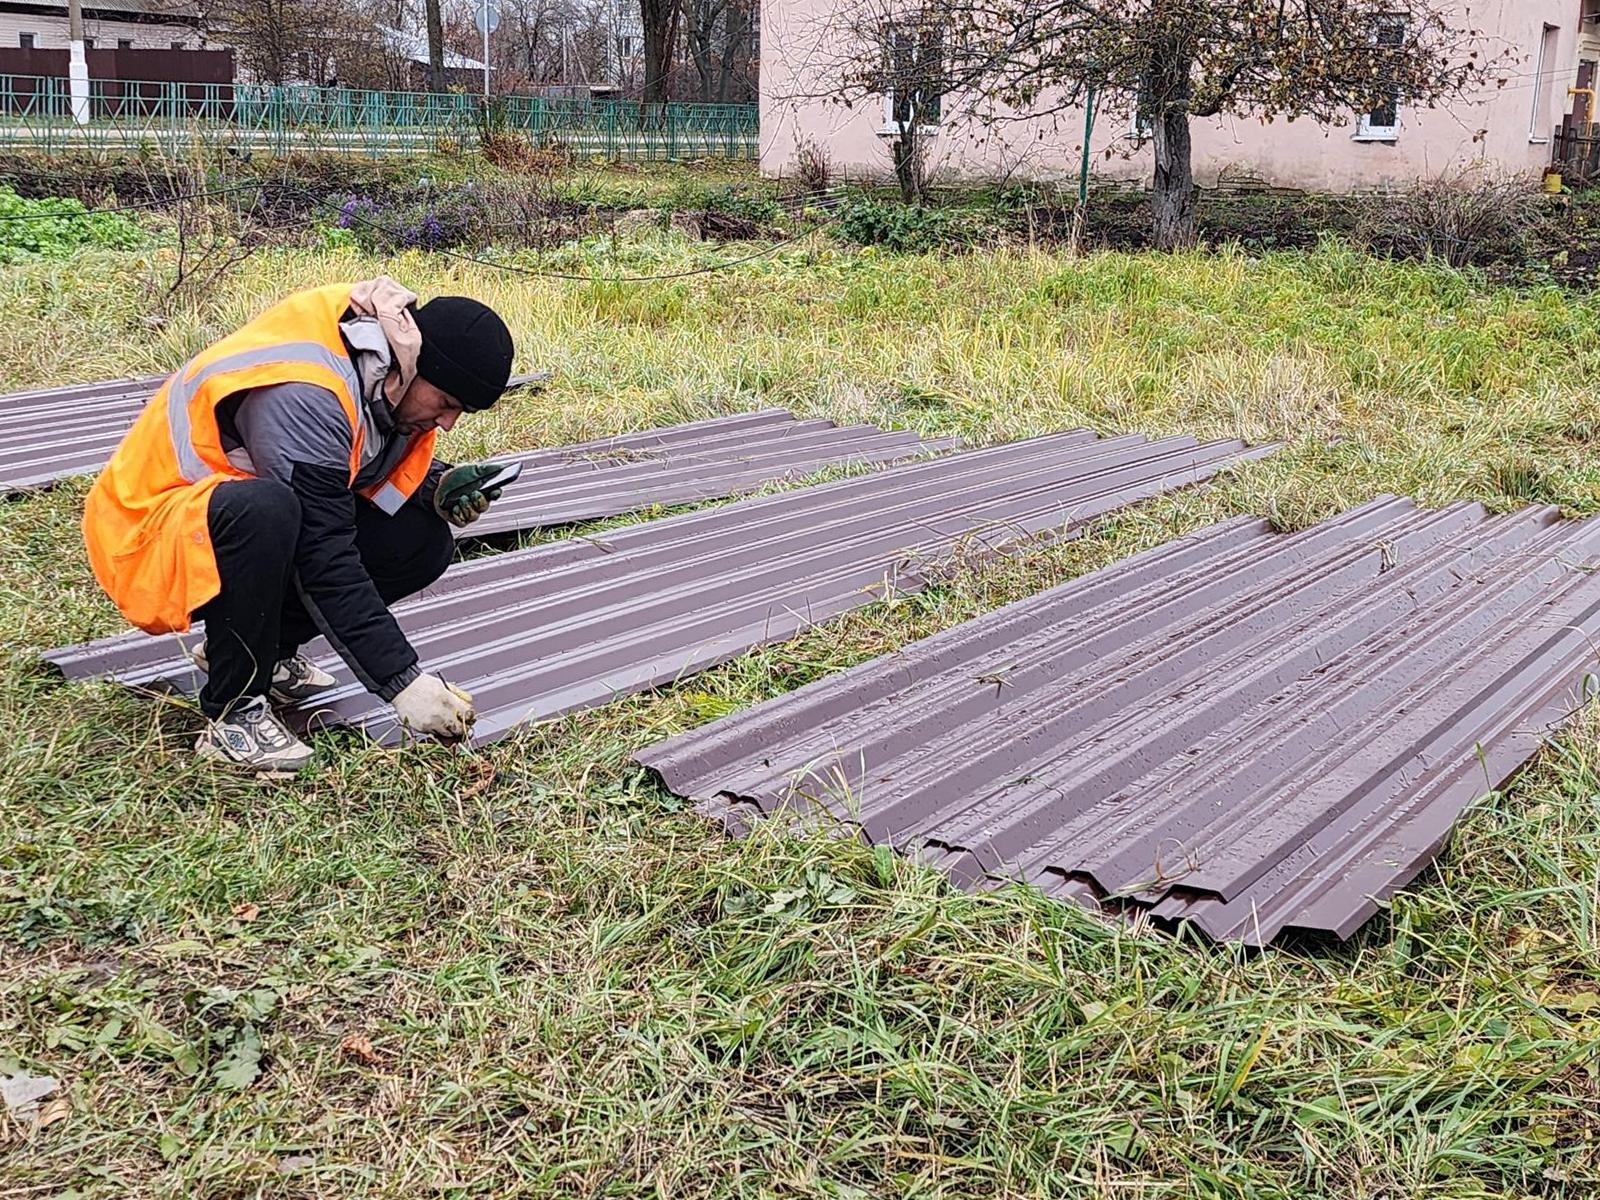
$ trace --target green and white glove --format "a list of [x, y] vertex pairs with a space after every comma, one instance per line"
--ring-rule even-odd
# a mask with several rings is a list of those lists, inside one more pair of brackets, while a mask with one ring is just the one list
[[465, 527], [477, 520], [499, 496], [499, 489], [482, 490], [481, 483], [501, 471], [502, 465], [484, 463], [458, 466], [449, 470], [440, 478], [433, 501], [434, 510], [454, 527]]

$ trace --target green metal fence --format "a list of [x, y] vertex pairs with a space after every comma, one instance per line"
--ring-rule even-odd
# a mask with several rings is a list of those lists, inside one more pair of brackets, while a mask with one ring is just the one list
[[563, 146], [580, 155], [613, 159], [669, 161], [701, 157], [754, 158], [758, 152], [758, 115], [754, 105], [680, 104], [646, 105], [635, 102], [567, 100], [520, 96], [484, 97], [460, 93], [409, 93], [285, 86], [90, 80], [90, 122], [75, 123], [66, 78], [0, 75], [0, 148], [42, 150], [160, 150], [176, 154], [196, 146], [272, 152], [332, 152], [366, 156], [473, 151], [487, 129], [518, 131], [540, 146]]

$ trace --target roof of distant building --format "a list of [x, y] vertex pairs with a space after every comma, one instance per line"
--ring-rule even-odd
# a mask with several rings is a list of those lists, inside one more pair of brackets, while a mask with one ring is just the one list
[[[101, 14], [130, 15], [145, 19], [164, 18], [188, 24], [198, 20], [200, 15], [199, 5], [191, 0], [84, 0], [84, 14], [92, 19]], [[34, 12], [54, 10], [66, 17], [68, 8], [66, 0], [0, 0], [0, 9], [12, 10], [21, 9]]]
[[[429, 61], [427, 41], [424, 36], [379, 24], [379, 29], [390, 49], [405, 56], [408, 60], [426, 65]], [[445, 69], [476, 70], [481, 72], [484, 68], [483, 62], [446, 48], [443, 57]]]

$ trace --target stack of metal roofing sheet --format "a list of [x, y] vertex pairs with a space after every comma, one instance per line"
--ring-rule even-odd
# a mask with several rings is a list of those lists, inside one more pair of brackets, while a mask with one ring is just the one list
[[[166, 376], [148, 376], [130, 379], [29, 391], [0, 396], [0, 493], [47, 486], [70, 476], [94, 473], [104, 466], [148, 400], [165, 380]], [[548, 373], [513, 376], [507, 389], [520, 388], [549, 379]]]
[[1274, 535], [1261, 520], [1239, 519], [1166, 545], [641, 752], [637, 759], [737, 832], [762, 812], [824, 810], [872, 840], [926, 856], [964, 883], [1020, 878], [1085, 903], [1191, 921], [1213, 937], [1263, 945], [1287, 927], [1349, 935], [1433, 859], [1463, 808], [1506, 780], [1536, 749], [1545, 733], [1594, 691], [1600, 631], [1600, 521], [1566, 522], [1546, 508], [1491, 519], [1475, 504], [1430, 511], [1387, 498], [1293, 536]]
[[[1086, 430], [944, 457], [610, 532], [602, 539], [575, 539], [457, 565], [428, 593], [394, 610], [426, 665], [473, 693], [480, 714], [476, 742], [494, 741], [522, 724], [602, 704], [619, 695], [670, 682], [868, 603], [891, 587], [904, 591], [922, 587], [928, 561], [1049, 533], [1068, 533], [1099, 514], [1210, 476], [1226, 465], [1265, 453], [1234, 441], [1201, 445], [1185, 437], [1153, 442], [1134, 436], [1098, 440]], [[179, 640], [134, 635], [52, 652], [45, 657], [71, 678], [113, 677], [135, 685], [196, 686], [196, 678]], [[392, 712], [356, 685], [338, 659], [324, 652], [319, 659], [342, 683], [293, 715], [302, 725], [359, 725], [381, 739], [396, 738]]]
[[599, 518], [659, 505], [683, 504], [748, 492], [771, 482], [797, 480], [829, 466], [882, 464], [956, 448], [956, 438], [924, 439], [912, 432], [885, 431], [871, 425], [840, 427], [821, 419], [798, 420], [787, 411], [775, 409], [713, 419], [552, 449], [503, 456], [497, 461], [521, 461], [524, 474], [478, 522], [458, 532], [461, 537], [473, 537]]
[[69, 476], [95, 472], [106, 463], [142, 408], [166, 377], [155, 376], [68, 387], [52, 388], [0, 396], [0, 491], [44, 486]]

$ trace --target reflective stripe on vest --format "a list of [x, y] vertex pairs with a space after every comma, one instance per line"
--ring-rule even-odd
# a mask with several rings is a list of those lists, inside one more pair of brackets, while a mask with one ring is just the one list
[[376, 491], [370, 493], [368, 497], [375, 506], [388, 515], [395, 515], [407, 501], [408, 495], [393, 483], [386, 480]]
[[170, 437], [180, 473], [187, 482], [196, 483], [214, 473], [194, 447], [189, 409], [195, 394], [206, 380], [216, 375], [271, 363], [302, 363], [322, 367], [340, 376], [359, 410], [364, 401], [360, 394], [360, 380], [348, 357], [334, 353], [319, 342], [301, 341], [243, 351], [204, 364], [189, 377], [187, 367], [174, 376], [168, 388], [167, 414]]

